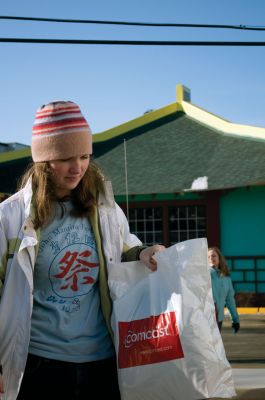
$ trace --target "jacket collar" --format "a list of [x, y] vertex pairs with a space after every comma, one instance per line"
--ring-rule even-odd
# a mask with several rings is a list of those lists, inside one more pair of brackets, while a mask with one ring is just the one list
[[32, 205], [32, 197], [33, 193], [32, 188], [32, 178], [30, 177], [25, 186], [23, 189], [23, 195], [25, 211], [25, 217], [28, 218], [34, 211]]

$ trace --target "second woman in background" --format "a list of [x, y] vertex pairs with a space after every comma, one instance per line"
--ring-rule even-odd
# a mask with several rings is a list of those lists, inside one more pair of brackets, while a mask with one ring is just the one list
[[209, 247], [208, 252], [208, 260], [210, 268], [211, 276], [213, 297], [215, 305], [216, 311], [216, 315], [219, 329], [221, 333], [221, 331], [224, 318], [224, 308], [227, 307], [231, 316], [232, 320], [232, 327], [235, 333], [239, 330], [240, 326], [238, 314], [234, 295], [235, 295], [229, 271], [226, 262], [225, 258], [222, 254], [218, 247], [214, 246], [215, 247]]

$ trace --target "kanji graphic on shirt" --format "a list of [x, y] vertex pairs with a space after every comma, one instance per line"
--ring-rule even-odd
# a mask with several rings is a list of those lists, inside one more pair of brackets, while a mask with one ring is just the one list
[[48, 271], [48, 277], [52, 291], [51, 295], [47, 296], [46, 301], [63, 304], [68, 299], [74, 299], [74, 308], [78, 308], [78, 303], [77, 298], [86, 294], [91, 290], [98, 277], [99, 266], [98, 255], [94, 236], [89, 223], [83, 220], [75, 222], [71, 218], [67, 224], [57, 227], [44, 234], [40, 243], [39, 254], [42, 264], [45, 259], [46, 265], [49, 264]]
[[92, 252], [88, 250], [85, 250], [80, 253], [76, 251], [71, 252], [67, 250], [64, 255], [59, 261], [59, 270], [62, 271], [54, 275], [55, 278], [59, 278], [64, 281], [60, 287], [61, 290], [65, 290], [70, 287], [73, 292], [77, 292], [79, 285], [93, 284], [96, 280], [89, 274], [92, 268], [98, 267], [98, 263], [88, 262], [90, 255], [91, 257]]

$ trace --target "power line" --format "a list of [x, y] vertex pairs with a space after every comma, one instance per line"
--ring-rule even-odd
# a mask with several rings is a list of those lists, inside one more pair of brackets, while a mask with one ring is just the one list
[[96, 20], [72, 19], [45, 18], [33, 17], [4, 16], [0, 16], [0, 19], [7, 20], [37, 21], [42, 22], [70, 23], [87, 24], [102, 24], [115, 25], [138, 26], [161, 27], [198, 28], [206, 28], [227, 29], [248, 30], [265, 31], [265, 26], [236, 25], [212, 24], [197, 24], [175, 23], [164, 23], [142, 22], [116, 21]]
[[24, 43], [57, 44], [74, 44], [89, 45], [122, 45], [145, 46], [241, 46], [241, 47], [245, 46], [249, 47], [260, 46], [265, 46], [265, 42], [259, 41], [258, 42], [254, 41], [155, 41], [123, 40], [85, 40], [63, 39], [45, 39], [23, 38], [0, 38], [0, 42], [5, 43]]

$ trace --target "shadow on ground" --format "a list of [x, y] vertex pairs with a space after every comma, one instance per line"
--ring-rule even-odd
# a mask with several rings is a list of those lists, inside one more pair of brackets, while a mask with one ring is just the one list
[[[231, 328], [231, 320], [229, 316], [226, 316], [223, 326], [222, 337], [227, 357], [230, 363], [232, 368], [265, 368], [265, 314], [250, 314], [248, 315], [240, 315], [240, 320], [241, 330], [236, 334], [234, 334]], [[264, 383], [264, 388], [248, 389], [244, 389], [236, 388], [237, 397], [236, 396], [227, 400], [265, 400], [265, 381]], [[220, 400], [222, 399], [216, 398], [213, 400]]]
[[[237, 395], [234, 397], [226, 399], [227, 400], [265, 400], [265, 389], [262, 388], [258, 389], [250, 389], [240, 390], [236, 390]], [[225, 400], [221, 398], [213, 398], [211, 399], [207, 399], [210, 400]]]
[[250, 389], [248, 390], [242, 391], [238, 390], [237, 392], [237, 396], [232, 399], [241, 400], [264, 400], [265, 398], [265, 389]]
[[234, 334], [231, 328], [231, 320], [228, 315], [225, 318], [224, 325], [223, 323], [222, 337], [227, 357], [232, 366], [238, 368], [251, 368], [250, 364], [255, 368], [259, 367], [265, 368], [265, 314], [251, 314], [247, 315], [240, 315], [240, 323], [241, 327], [238, 333]]

